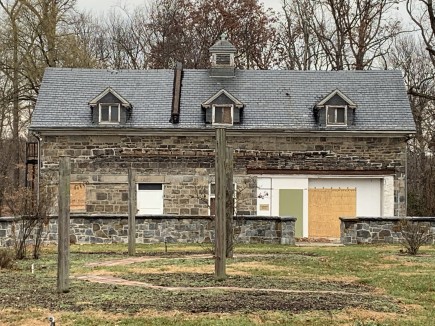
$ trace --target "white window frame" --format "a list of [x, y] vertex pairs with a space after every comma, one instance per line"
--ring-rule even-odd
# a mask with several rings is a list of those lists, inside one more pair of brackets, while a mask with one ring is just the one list
[[[326, 121], [326, 125], [329, 126], [346, 126], [347, 124], [347, 114], [348, 106], [346, 105], [330, 105], [326, 106], [326, 117], [325, 115]], [[337, 110], [335, 110], [339, 108], [344, 109], [344, 121], [343, 123], [339, 122], [337, 122]], [[328, 121], [329, 113], [329, 109], [334, 109], [335, 111], [334, 122], [332, 123]]]
[[[212, 107], [212, 124], [215, 125], [229, 126], [234, 124], [234, 105], [232, 104], [214, 104]], [[231, 123], [229, 123], [215, 122], [215, 109], [218, 108], [228, 108], [228, 106], [231, 110]]]
[[[211, 215], [211, 199], [216, 198], [216, 194], [211, 192], [212, 186], [213, 185], [215, 185], [215, 182], [211, 182], [213, 183], [209, 183], [209, 188], [208, 207], [208, 215]], [[236, 215], [237, 211], [237, 185], [234, 181], [233, 185], [233, 189], [234, 209], [234, 214], [232, 215]], [[216, 210], [216, 206], [215, 204], [215, 208]]]
[[[159, 206], [159, 211], [158, 213], [148, 214], [144, 214], [139, 212], [139, 204], [138, 200], [136, 204], [137, 206], [137, 210], [139, 215], [162, 215], [164, 211], [164, 202], [165, 185], [162, 183], [138, 182], [140, 183], [136, 183], [136, 190], [138, 195], [140, 193], [138, 192], [154, 191], [158, 192], [157, 191], [161, 192], [162, 200], [162, 204], [160, 208]], [[141, 190], [139, 189], [141, 184], [148, 185], [161, 185], [161, 190]]]
[[[119, 124], [120, 122], [120, 117], [121, 107], [119, 103], [100, 103], [99, 106], [99, 123], [102, 124]], [[102, 108], [105, 107], [109, 107], [109, 121], [103, 121], [101, 120], [102, 116]], [[118, 110], [118, 114], [117, 121], [110, 121], [112, 107], [116, 107]]]

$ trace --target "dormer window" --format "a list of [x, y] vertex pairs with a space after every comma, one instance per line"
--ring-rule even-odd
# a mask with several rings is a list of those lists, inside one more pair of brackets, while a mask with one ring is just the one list
[[347, 106], [326, 106], [327, 114], [326, 112], [327, 120], [327, 125], [347, 125]]
[[120, 108], [120, 104], [104, 104], [100, 103], [99, 106], [99, 123], [119, 123], [120, 121], [120, 112], [121, 112]]
[[234, 114], [233, 105], [218, 105], [216, 104], [212, 106], [212, 119], [213, 117], [212, 123], [215, 125], [233, 125], [233, 116]]
[[132, 105], [128, 101], [115, 91], [110, 86], [89, 102], [89, 104], [91, 109], [92, 121], [94, 124], [105, 125], [115, 125], [124, 124], [130, 119], [132, 111]]
[[335, 126], [340, 128], [349, 126], [354, 124], [355, 118], [355, 110], [357, 106], [353, 101], [340, 91], [337, 89], [328, 94], [328, 95], [315, 105], [314, 110], [314, 116], [317, 123], [319, 127], [324, 127], [333, 129]]
[[215, 125], [225, 125], [229, 126], [242, 123], [242, 119], [244, 104], [241, 102], [231, 94], [225, 90], [221, 89], [206, 101], [202, 103], [202, 107], [205, 111], [205, 123]]

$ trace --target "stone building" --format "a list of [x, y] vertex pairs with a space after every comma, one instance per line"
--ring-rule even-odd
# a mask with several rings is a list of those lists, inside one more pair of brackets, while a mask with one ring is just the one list
[[214, 154], [216, 126], [226, 127], [228, 143], [234, 150], [234, 181], [237, 215], [296, 216], [296, 237], [339, 237], [340, 216], [404, 216], [406, 212], [406, 163], [407, 139], [416, 130], [401, 74], [397, 71], [332, 71], [240, 70], [235, 68], [234, 61], [236, 50], [226, 39], [220, 39], [211, 49], [211, 69], [183, 69], [179, 64], [172, 70], [111, 70], [48, 68], [44, 75], [30, 129], [38, 137], [39, 179], [56, 184], [59, 156], [68, 155], [72, 160], [71, 212], [83, 215], [126, 214], [128, 209], [127, 169], [131, 167], [137, 170], [138, 215], [181, 216], [203, 216], [212, 214], [214, 206]]

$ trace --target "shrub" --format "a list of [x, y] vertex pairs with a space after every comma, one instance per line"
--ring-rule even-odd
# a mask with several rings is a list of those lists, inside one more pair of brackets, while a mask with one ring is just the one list
[[402, 243], [406, 249], [407, 253], [411, 255], [416, 255], [422, 245], [429, 243], [433, 236], [431, 229], [429, 224], [421, 222], [404, 219], [399, 222], [399, 227], [402, 234]]
[[[38, 260], [43, 239], [44, 229], [48, 226], [49, 220], [49, 212], [52, 206], [53, 200], [53, 196], [50, 188], [40, 185], [39, 199], [37, 192], [29, 188], [21, 187], [14, 191], [10, 190], [5, 197], [6, 202], [13, 215], [18, 219], [17, 224], [18, 233], [13, 232], [14, 237], [15, 259], [21, 259], [26, 258], [28, 246], [33, 248], [33, 258]], [[29, 242], [33, 245], [29, 246]]]
[[5, 269], [10, 268], [13, 266], [14, 262], [14, 253], [12, 250], [3, 248], [0, 248], [0, 269]]

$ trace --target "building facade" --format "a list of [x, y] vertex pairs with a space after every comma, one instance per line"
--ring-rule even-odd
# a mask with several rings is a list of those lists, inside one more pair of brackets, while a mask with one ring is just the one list
[[105, 70], [48, 68], [45, 73], [30, 128], [39, 140], [39, 180], [56, 186], [59, 156], [70, 155], [72, 164], [71, 211], [82, 214], [126, 214], [128, 210], [127, 170], [131, 167], [137, 171], [138, 216], [166, 215], [171, 216], [202, 216], [214, 214], [214, 187], [215, 127], [226, 128], [228, 145], [234, 152], [234, 180], [236, 215], [293, 216], [297, 218], [296, 237], [340, 237], [340, 217], [365, 216], [404, 216], [406, 212], [406, 157], [408, 137], [414, 133], [415, 128], [401, 73], [397, 71], [271, 71], [239, 70], [234, 67], [235, 48], [223, 38], [211, 48], [211, 69], [196, 70], [184, 69], [178, 64], [174, 70], [113, 71]]

